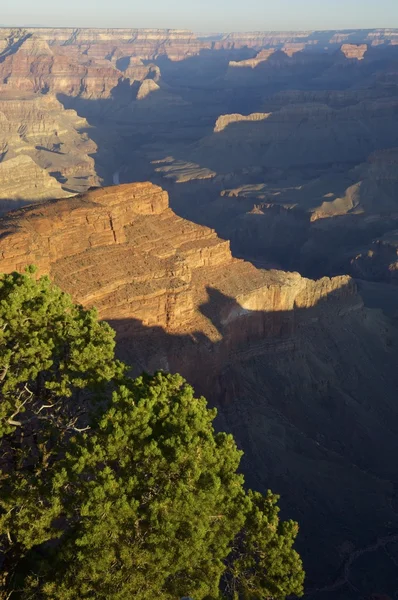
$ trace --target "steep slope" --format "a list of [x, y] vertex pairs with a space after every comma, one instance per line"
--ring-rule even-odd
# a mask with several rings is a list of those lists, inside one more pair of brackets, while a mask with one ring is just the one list
[[[52, 95], [22, 95], [18, 93], [13, 95], [3, 94], [0, 99], [0, 170], [8, 172], [10, 176], [6, 183], [3, 176], [0, 186], [0, 198], [5, 199], [19, 198], [25, 200], [34, 200], [42, 198], [61, 197], [74, 192], [84, 191], [91, 186], [99, 183], [93, 159], [90, 155], [96, 152], [96, 145], [85, 132], [89, 127], [87, 121], [72, 110], [65, 110], [62, 104]], [[11, 160], [22, 156], [29, 157], [36, 171], [45, 170], [47, 178], [43, 179], [42, 190], [38, 182], [33, 186], [29, 186], [29, 172], [20, 167], [21, 162]], [[50, 182], [50, 177], [54, 179], [52, 191], [49, 195], [45, 179]]]
[[70, 196], [70, 194], [63, 189], [56, 179], [50, 176], [45, 170], [40, 168], [29, 156], [22, 154], [8, 160], [0, 163], [0, 187], [2, 191], [3, 198], [0, 198], [0, 214], [9, 210], [28, 203], [49, 199], [54, 197], [59, 198]]
[[[183, 220], [169, 209], [167, 193], [150, 183], [140, 183], [92, 191], [85, 195], [16, 211], [0, 220], [0, 266], [2, 271], [20, 270], [32, 262], [86, 306], [97, 305], [101, 317], [110, 321], [117, 331], [119, 354], [130, 361], [135, 370], [162, 368], [181, 372], [219, 408], [219, 425], [233, 431], [246, 454], [244, 466], [248, 483], [264, 489], [268, 486], [283, 494], [282, 509], [302, 522], [301, 545], [308, 573], [308, 595], [322, 599], [322, 589], [335, 591], [329, 597], [342, 598], [348, 589], [351, 599], [383, 593], [392, 595], [396, 589], [396, 568], [385, 555], [386, 545], [393, 556], [397, 551], [398, 514], [395, 494], [398, 478], [395, 453], [398, 430], [398, 407], [396, 402], [398, 338], [398, 328], [380, 312], [365, 309], [353, 281], [348, 277], [311, 281], [295, 273], [261, 270], [230, 255], [229, 243], [218, 238], [213, 230]], [[366, 577], [361, 577], [361, 557], [372, 553]], [[383, 577], [379, 572], [379, 563], [384, 560]]]

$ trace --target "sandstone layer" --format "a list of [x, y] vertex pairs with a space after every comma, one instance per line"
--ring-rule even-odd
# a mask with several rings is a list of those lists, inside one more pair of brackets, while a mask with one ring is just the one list
[[[198, 307], [206, 297], [206, 288], [213, 288], [239, 302], [242, 314], [254, 311], [280, 312], [308, 308], [315, 305], [322, 299], [343, 289], [343, 295], [355, 296], [355, 287], [348, 278], [326, 279], [316, 284], [295, 274], [259, 271], [250, 264], [233, 258], [229, 248], [229, 242], [219, 239], [213, 230], [195, 225], [178, 217], [169, 209], [167, 192], [149, 182], [99, 189], [71, 199], [24, 209], [2, 219], [1, 226], [1, 267], [3, 271], [22, 270], [29, 264], [36, 264], [40, 272], [49, 274], [80, 303], [97, 306], [101, 319], [140, 319], [145, 326], [159, 326], [174, 332], [202, 331], [218, 337], [217, 333], [200, 315]], [[231, 322], [243, 315], [226, 310], [223, 318], [225, 322]]]
[[[51, 30], [2, 29], [0, 33], [4, 38], [0, 58], [0, 116], [2, 123], [0, 134], [0, 160], [7, 160], [21, 153], [29, 155], [40, 169], [44, 169], [61, 184], [63, 190], [69, 193], [80, 193], [103, 181], [110, 183], [115, 171], [108, 155], [102, 162], [102, 155], [110, 138], [121, 139], [115, 127], [99, 138], [101, 149], [89, 136], [97, 137], [92, 124], [99, 120], [103, 123], [105, 118], [118, 122], [145, 121], [141, 113], [156, 112], [159, 105], [172, 106], [185, 103], [159, 87], [160, 68], [152, 63], [146, 64], [127, 47], [120, 48], [127, 41], [138, 44], [138, 52], [145, 59], [139, 45], [144, 40], [153, 45], [167, 43], [161, 32], [129, 32], [129, 35], [112, 31], [94, 32], [58, 30], [51, 38]], [[21, 195], [21, 187], [6, 186], [0, 197]], [[183, 32], [175, 32], [177, 46], [184, 37]], [[23, 200], [34, 200], [34, 195], [27, 194]], [[156, 92], [159, 97], [153, 106], [152, 97]], [[23, 175], [16, 173], [13, 180], [19, 181]], [[145, 107], [134, 106], [145, 101]], [[44, 185], [41, 196], [46, 197]], [[56, 185], [52, 192], [56, 196]]]

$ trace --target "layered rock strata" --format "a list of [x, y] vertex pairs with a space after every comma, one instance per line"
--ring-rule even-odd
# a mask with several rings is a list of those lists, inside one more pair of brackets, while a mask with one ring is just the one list
[[5, 94], [0, 97], [0, 173], [7, 173], [7, 177], [0, 175], [0, 199], [37, 200], [47, 198], [62, 197], [68, 194], [81, 191], [99, 183], [93, 159], [90, 155], [96, 152], [97, 146], [87, 135], [88, 123], [73, 110], [65, 110], [62, 104], [52, 95], [27, 95], [18, 93], [13, 95]]
[[[43, 169], [38, 166], [28, 155], [20, 155], [8, 160], [0, 163], [0, 190], [1, 188], [0, 200], [11, 201], [33, 201], [46, 200], [56, 197], [70, 196], [70, 194], [63, 190], [60, 184]], [[0, 210], [3, 209], [2, 203], [0, 203]], [[6, 207], [9, 208], [13, 205], [7, 204]]]
[[137, 57], [147, 60], [154, 60], [160, 56], [166, 56], [173, 60], [178, 61], [198, 54], [204, 50], [226, 50], [246, 48], [252, 48], [256, 50], [271, 48], [283, 49], [290, 56], [306, 48], [336, 48], [342, 44], [355, 45], [369, 44], [373, 46], [397, 44], [398, 38], [398, 30], [393, 29], [338, 31], [268, 32], [228, 33], [215, 36], [199, 36], [187, 30], [169, 29], [133, 29], [47, 28], [0, 28], [0, 52], [8, 56], [13, 46], [32, 36], [41, 42], [35, 42], [33, 50], [36, 54], [40, 52], [49, 55], [56, 48], [77, 48], [88, 57], [95, 60], [107, 59], [123, 48], [122, 57]]
[[36, 34], [28, 34], [18, 43], [10, 46], [9, 54], [5, 52], [0, 63], [0, 92], [15, 90], [25, 93], [45, 92], [50, 91], [55, 94], [64, 94], [73, 96], [80, 95], [89, 98], [106, 98], [110, 96], [111, 90], [117, 86], [119, 81], [122, 77], [122, 73], [113, 66], [110, 61], [102, 60], [92, 60], [83, 52], [70, 54], [69, 47], [51, 48], [47, 42]]
[[[266, 313], [289, 311], [311, 307], [330, 294], [344, 290], [343, 295], [355, 295], [355, 288], [349, 278], [326, 279], [317, 283], [302, 278], [297, 274], [259, 271], [250, 264], [231, 257], [229, 242], [219, 239], [213, 230], [195, 225], [178, 217], [168, 208], [168, 194], [150, 183], [141, 183], [94, 190], [84, 195], [17, 211], [1, 221], [0, 263], [2, 271], [22, 270], [29, 264], [36, 263], [41, 273], [47, 273], [77, 300], [88, 306], [95, 305], [103, 319], [137, 319], [147, 327], [158, 326], [168, 331], [185, 333], [201, 331], [214, 340], [219, 339], [219, 333], [210, 319], [206, 319], [199, 311], [200, 304], [206, 301], [207, 289], [217, 290], [220, 295], [229, 299], [221, 309], [223, 323], [230, 323], [251, 312]], [[260, 335], [279, 334], [279, 325], [275, 324], [268, 333], [262, 327]], [[232, 298], [240, 308], [228, 308]]]

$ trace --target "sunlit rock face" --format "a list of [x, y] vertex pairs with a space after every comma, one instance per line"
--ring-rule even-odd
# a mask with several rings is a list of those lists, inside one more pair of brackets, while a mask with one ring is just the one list
[[72, 110], [65, 110], [60, 101], [53, 94], [5, 94], [0, 97], [0, 197], [0, 212], [6, 209], [5, 200], [36, 201], [42, 199], [67, 196], [91, 186], [99, 184], [92, 155], [97, 151], [97, 145], [87, 136], [88, 122]]
[[363, 60], [368, 48], [366, 44], [361, 44], [357, 45], [351, 44], [343, 44], [341, 48], [341, 52], [343, 53], [346, 58], [350, 59]]

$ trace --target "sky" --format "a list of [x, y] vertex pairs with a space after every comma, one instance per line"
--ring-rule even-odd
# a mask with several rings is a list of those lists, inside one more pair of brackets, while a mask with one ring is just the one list
[[0, 0], [0, 25], [7, 26], [94, 27], [117, 27], [180, 28], [203, 32], [327, 29], [377, 28], [398, 28], [398, 0], [69, 0], [65, 1], [53, 0]]

